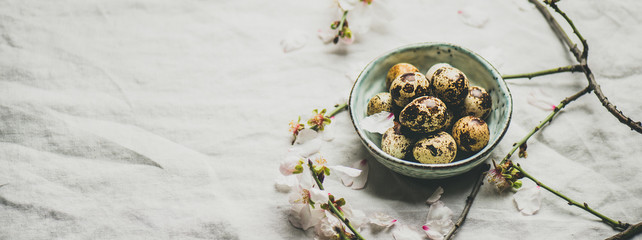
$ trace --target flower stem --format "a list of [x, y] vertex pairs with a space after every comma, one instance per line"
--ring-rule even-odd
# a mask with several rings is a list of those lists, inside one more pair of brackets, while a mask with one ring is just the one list
[[573, 200], [568, 197], [549, 187], [538, 180], [523, 170], [519, 164], [513, 166], [527, 178], [535, 182], [539, 186], [543, 188], [561, 198], [567, 201], [569, 205], [573, 205], [578, 207], [590, 213], [599, 218], [604, 222], [612, 227], [617, 230], [625, 230], [631, 225], [627, 223], [621, 223], [623, 222], [613, 220], [598, 212], [589, 207], [587, 203], [582, 204], [578, 202]]
[[571, 65], [567, 66], [561, 67], [540, 71], [531, 73], [520, 74], [508, 75], [503, 75], [502, 78], [504, 79], [525, 78], [531, 79], [532, 78], [538, 76], [564, 72], [577, 72], [582, 71], [582, 69], [581, 65]]
[[[342, 211], [337, 208], [336, 207], [332, 201], [328, 200], [328, 204], [333, 214], [339, 218], [352, 232], [356, 236], [358, 240], [359, 239], [365, 240], [351, 224], [349, 220], [345, 217]], [[314, 166], [311, 160], [308, 160], [308, 164], [311, 171], [312, 175], [320, 190], [324, 190], [322, 183], [318, 177], [315, 173]]]
[[[330, 118], [334, 116], [340, 112], [341, 111], [347, 108], [347, 103], [342, 103], [344, 104], [339, 104], [335, 105], [335, 109], [334, 109], [328, 114], [324, 117]], [[318, 131], [319, 129], [318, 125], [316, 125], [311, 127], [312, 130]]]
[[339, 104], [335, 105], [335, 109], [330, 112], [327, 116], [328, 117], [332, 117], [341, 111], [347, 108], [347, 103], [342, 103], [344, 104]]
[[509, 160], [512, 155], [522, 144], [526, 143], [528, 139], [543, 127], [547, 123], [551, 122], [554, 116], [558, 114], [567, 104], [577, 99], [590, 91], [592, 89], [589, 87], [587, 87], [582, 90], [571, 96], [566, 98], [560, 102], [550, 114], [526, 135], [519, 141], [513, 144], [513, 148], [509, 152], [502, 160], [499, 164], [502, 164]]
[[343, 28], [345, 22], [347, 18], [348, 11], [346, 11], [348, 10], [344, 11], [338, 27], [338, 28], [340, 32]]

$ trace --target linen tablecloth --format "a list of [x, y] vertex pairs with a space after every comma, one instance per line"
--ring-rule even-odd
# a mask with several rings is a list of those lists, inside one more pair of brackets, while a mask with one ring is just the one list
[[[289, 121], [345, 101], [360, 69], [380, 54], [400, 46], [420, 42], [449, 42], [473, 50], [491, 62], [503, 75], [530, 72], [574, 64], [574, 60], [533, 5], [524, 0], [375, 1], [362, 12], [347, 16], [355, 27], [354, 44], [324, 44], [317, 35], [340, 17], [334, 1], [168, 1], [164, 0], [102, 1], [20, 1], [0, 0], [0, 186], [0, 239], [313, 239], [314, 232], [297, 229], [288, 222], [288, 194], [275, 189], [280, 164], [290, 147]], [[515, 160], [545, 183], [615, 219], [633, 223], [642, 221], [642, 168], [640, 164], [642, 138], [607, 112], [592, 93], [570, 104], [546, 127], [528, 141], [528, 158]], [[392, 239], [393, 228], [408, 227], [420, 233], [429, 209], [424, 200], [440, 185], [445, 191], [441, 200], [458, 215], [476, 177], [473, 173], [442, 180], [417, 180], [394, 173], [375, 161], [362, 146], [346, 112], [341, 112], [332, 121], [334, 138], [320, 149], [330, 164], [347, 166], [365, 158], [369, 164], [369, 181], [363, 190], [351, 190], [334, 177], [326, 180], [327, 189], [367, 215], [382, 213], [399, 219], [396, 225], [380, 232], [364, 227], [363, 234], [369, 239]], [[642, 117], [640, 94], [642, 70], [642, 22], [640, 1], [563, 0], [558, 4], [570, 15], [590, 45], [589, 64], [607, 97], [624, 113], [639, 121]], [[518, 212], [510, 192], [499, 194], [488, 184], [483, 186], [463, 227], [457, 233], [456, 239], [602, 239], [617, 233], [591, 215], [544, 191], [540, 211], [529, 217]], [[512, 126], [490, 158], [500, 160], [512, 146], [550, 112], [537, 104], [558, 102], [588, 85], [582, 74], [565, 73], [534, 78], [508, 81], [514, 102]]]

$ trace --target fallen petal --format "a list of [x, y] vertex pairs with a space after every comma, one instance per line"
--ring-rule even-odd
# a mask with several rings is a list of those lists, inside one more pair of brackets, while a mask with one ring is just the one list
[[426, 201], [427, 204], [432, 204], [436, 202], [440, 199], [441, 196], [444, 192], [443, 188], [441, 186], [437, 188], [433, 193]]
[[336, 172], [344, 175], [350, 177], [356, 177], [360, 175], [361, 174], [361, 170], [359, 169], [337, 165], [335, 166], [331, 166], [329, 167], [330, 169], [335, 171]]
[[426, 234], [430, 239], [435, 240], [439, 240], [443, 239], [444, 235], [447, 234], [454, 225], [454, 222], [450, 219], [442, 219], [440, 220], [432, 220], [427, 222], [423, 227], [424, 230]]
[[295, 143], [300, 144], [302, 144], [310, 140], [314, 139], [318, 136], [318, 132], [311, 129], [302, 129], [297, 136], [296, 139]]
[[541, 191], [539, 186], [532, 186], [534, 187], [523, 188], [516, 192], [513, 196], [514, 201], [516, 204], [516, 206], [521, 213], [525, 215], [532, 215], [536, 213], [540, 208], [542, 199], [541, 196]]
[[475, 7], [467, 7], [467, 8], [458, 12], [460, 19], [463, 23], [472, 27], [478, 28], [482, 28], [488, 21], [488, 17], [486, 13], [482, 11]]
[[413, 229], [412, 229], [406, 225], [397, 225], [392, 232], [393, 238], [396, 240], [412, 240], [423, 239], [423, 236], [417, 231]]
[[293, 147], [288, 150], [291, 152], [293, 152], [297, 154], [301, 157], [306, 158], [310, 156], [319, 152], [322, 146], [324, 141], [323, 141], [319, 139], [314, 139], [302, 144], [297, 144]]
[[337, 35], [337, 30], [333, 30], [329, 28], [326, 30], [322, 30], [320, 28], [317, 32], [317, 36], [326, 44], [332, 42], [333, 40]]
[[449, 208], [445, 206], [445, 204], [441, 201], [437, 201], [430, 206], [427, 218], [427, 222], [428, 222], [432, 220], [444, 220], [448, 219], [449, 220], [451, 219], [453, 215], [453, 211]]
[[277, 191], [286, 193], [292, 190], [292, 188], [298, 184], [298, 180], [297, 177], [292, 175], [288, 176], [279, 175], [275, 180], [275, 187]]
[[289, 31], [281, 41], [280, 43], [284, 53], [287, 53], [302, 48], [307, 42], [308, 37], [306, 33], [301, 31]]
[[358, 176], [353, 179], [353, 183], [351, 188], [356, 190], [361, 189], [363, 189], [367, 183], [369, 171], [368, 163], [369, 162], [365, 159], [358, 161], [353, 164], [353, 167], [357, 169], [361, 170], [361, 172]]
[[369, 223], [379, 229], [387, 228], [395, 224], [397, 221], [396, 219], [388, 215], [381, 213], [375, 213], [370, 219]]
[[366, 131], [383, 134], [385, 131], [394, 126], [393, 119], [393, 115], [389, 112], [382, 111], [384, 112], [377, 113], [364, 118], [361, 124], [362, 128]]
[[342, 166], [329, 166], [330, 169], [341, 179], [342, 183], [346, 186], [352, 186], [354, 178], [360, 175], [362, 171], [358, 169]]

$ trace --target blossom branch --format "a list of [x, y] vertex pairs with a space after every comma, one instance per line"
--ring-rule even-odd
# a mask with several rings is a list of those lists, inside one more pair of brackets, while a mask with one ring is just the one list
[[540, 3], [536, 0], [528, 0], [533, 4], [534, 4], [547, 21], [552, 29], [561, 40], [569, 47], [569, 51], [571, 51], [578, 61], [581, 57], [581, 52], [577, 46], [568, 36], [544, 5]]
[[[347, 103], [342, 103], [344, 104], [339, 104], [335, 105], [335, 109], [332, 110], [329, 114], [325, 115], [325, 118], [329, 118], [328, 119], [334, 116], [343, 110], [347, 108]], [[315, 125], [310, 128], [313, 130], [318, 131], [320, 125]]]
[[[311, 130], [318, 132], [324, 130], [324, 126], [331, 123], [331, 118], [341, 111], [347, 108], [347, 103], [342, 103], [344, 104], [339, 104], [335, 105], [335, 109], [330, 112], [329, 114], [325, 115], [326, 109], [321, 110], [320, 113], [316, 108], [313, 112], [313, 117], [307, 121], [308, 125], [309, 125]], [[300, 132], [305, 129], [305, 123], [301, 123], [301, 118], [300, 115], [297, 121], [292, 121], [289, 123], [290, 127], [289, 131], [294, 135], [291, 142], [292, 146], [297, 140], [297, 138]]]
[[334, 116], [341, 111], [347, 108], [348, 104], [346, 103], [342, 103], [344, 104], [338, 104], [334, 106], [336, 108], [330, 112], [327, 116], [328, 117], [332, 117]]
[[582, 96], [590, 91], [590, 87], [586, 87], [573, 95], [566, 98], [559, 103], [551, 113], [534, 128], [525, 136], [519, 141], [513, 144], [513, 148], [509, 152], [502, 160], [500, 164], [502, 164], [509, 160], [513, 153], [523, 145], [526, 144], [527, 140], [538, 131], [543, 128], [545, 124], [551, 122], [554, 116], [558, 114], [566, 105]]
[[490, 166], [488, 163], [479, 167], [479, 176], [476, 183], [474, 185], [472, 190], [470, 194], [466, 199], [466, 204], [456, 223], [445, 236], [443, 240], [448, 240], [452, 238], [457, 230], [462, 226], [471, 208], [475, 198], [479, 191], [488, 171], [487, 170]]
[[616, 221], [610, 218], [609, 218], [602, 214], [589, 207], [587, 203], [580, 203], [574, 200], [573, 200], [557, 191], [549, 187], [538, 180], [523, 170], [519, 164], [517, 164], [512, 166], [524, 175], [523, 176], [535, 182], [539, 186], [543, 188], [561, 198], [567, 201], [569, 205], [572, 205], [580, 208], [588, 212], [601, 219], [605, 223], [617, 230], [625, 230], [631, 225], [627, 223], [623, 223], [620, 221]]
[[639, 133], [642, 133], [642, 124], [639, 120], [637, 122], [623, 114], [614, 104], [612, 104], [604, 94], [587, 64], [588, 52], [589, 47], [586, 41], [577, 29], [572, 21], [556, 4], [557, 0], [545, 0], [546, 5], [547, 4], [563, 17], [573, 30], [575, 34], [580, 40], [583, 46], [583, 50], [581, 52], [568, 36], [544, 5], [535, 0], [528, 0], [533, 3], [540, 12], [545, 18], [550, 26], [558, 36], [568, 47], [582, 67], [584, 73], [592, 90], [598, 99], [606, 109], [622, 123], [628, 126]]
[[[352, 232], [357, 238], [357, 239], [361, 239], [363, 240], [366, 239], [362, 237], [355, 228], [351, 225], [350, 221], [346, 218], [342, 211], [337, 208], [332, 201], [333, 200], [328, 200], [328, 204], [330, 209], [332, 213], [340, 219]], [[311, 171], [311, 173], [320, 190], [324, 190], [324, 188], [321, 181], [315, 172], [316, 172], [313, 164], [311, 160], [308, 160], [308, 165]]]
[[630, 225], [627, 229], [613, 236], [606, 239], [607, 240], [618, 240], [629, 239], [636, 235], [640, 233], [642, 233], [642, 222], [641, 222], [634, 225]]
[[502, 78], [506, 80], [507, 79], [522, 78], [526, 78], [530, 79], [534, 77], [551, 74], [565, 72], [578, 72], [582, 71], [582, 66], [580, 65], [571, 65], [567, 66], [561, 67], [540, 71], [531, 73], [520, 74], [508, 75], [503, 75]]

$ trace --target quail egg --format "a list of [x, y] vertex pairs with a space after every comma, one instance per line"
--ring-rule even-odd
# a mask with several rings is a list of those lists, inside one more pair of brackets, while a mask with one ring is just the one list
[[389, 91], [391, 95], [394, 104], [400, 107], [405, 107], [409, 102], [418, 97], [429, 95], [430, 84], [423, 74], [418, 72], [414, 72], [412, 73], [405, 73], [397, 77], [392, 83]]
[[426, 76], [426, 78], [430, 80], [434, 74], [436, 70], [442, 67], [453, 67], [450, 64], [446, 63], [439, 63], [430, 67], [425, 76]]
[[442, 67], [437, 69], [431, 77], [430, 84], [432, 88], [434, 96], [438, 97], [445, 103], [449, 106], [458, 105], [463, 101], [468, 93], [469, 85], [468, 79], [464, 73], [458, 69], [453, 67]]
[[377, 94], [370, 99], [368, 104], [367, 107], [367, 115], [369, 116], [383, 111], [390, 112], [392, 111], [392, 99], [390, 93], [386, 92], [382, 92]]
[[447, 121], [447, 107], [440, 99], [430, 96], [424, 96], [415, 99], [406, 106], [400, 113], [400, 123], [413, 131], [425, 133], [430, 133], [443, 128]]
[[485, 89], [475, 86], [470, 87], [467, 95], [459, 111], [459, 116], [474, 116], [482, 119], [486, 119], [489, 114], [491, 110], [492, 104], [492, 100], [490, 96]]
[[445, 118], [446, 120], [444, 125], [442, 129], [439, 130], [449, 132], [455, 120], [455, 114], [451, 112], [448, 108], [445, 113]]
[[407, 63], [399, 63], [397, 64], [396, 64], [392, 67], [389, 70], [386, 77], [386, 89], [390, 89], [391, 84], [394, 80], [396, 78], [401, 75], [405, 73], [415, 72], [419, 72], [419, 71], [414, 65]]
[[452, 162], [455, 158], [457, 154], [457, 147], [456, 143], [454, 139], [451, 135], [443, 131], [441, 131], [434, 134], [428, 136], [417, 141], [414, 146], [413, 151], [413, 155], [416, 160], [422, 163], [429, 164], [439, 164], [448, 163]]
[[398, 122], [395, 122], [393, 127], [390, 128], [383, 134], [381, 142], [381, 149], [392, 156], [401, 159], [405, 158], [407, 154], [411, 151], [414, 141], [402, 133], [401, 126]]
[[489, 129], [485, 121], [479, 118], [472, 116], [466, 116], [461, 118], [453, 125], [452, 132], [452, 136], [455, 140], [459, 150], [473, 153], [478, 151], [484, 148], [488, 144], [489, 140]]

